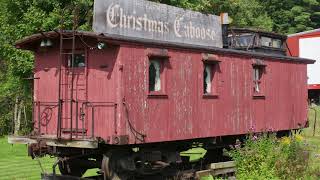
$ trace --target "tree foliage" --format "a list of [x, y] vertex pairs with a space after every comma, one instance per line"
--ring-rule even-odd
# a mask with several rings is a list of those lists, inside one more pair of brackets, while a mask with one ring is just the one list
[[14, 44], [16, 41], [26, 36], [43, 31], [47, 31], [57, 29], [59, 28], [61, 20], [63, 20], [65, 29], [71, 29], [73, 25], [73, 7], [78, 7], [79, 11], [79, 29], [84, 30], [91, 30], [93, 2], [89, 0], [36, 0], [26, 0], [22, 1], [18, 0], [2, 0], [0, 3], [1, 7], [0, 12], [0, 29], [1, 33], [0, 38], [0, 82], [0, 135], [8, 133], [12, 129], [13, 111], [16, 97], [17, 99], [24, 100], [27, 111], [28, 123], [23, 124], [26, 128], [31, 126], [32, 96], [32, 82], [25, 79], [32, 76], [33, 66], [33, 57], [32, 53], [15, 49]]
[[[73, 19], [73, 11], [76, 6], [79, 10], [79, 29], [84, 30], [91, 30], [93, 10], [93, 0], [0, 0], [0, 21], [0, 89], [0, 135], [9, 132], [13, 106], [16, 97], [24, 99], [27, 103], [29, 118], [31, 118], [31, 82], [23, 79], [32, 76], [33, 64], [33, 55], [29, 52], [18, 50], [14, 48], [14, 42], [24, 37], [38, 32], [59, 29], [62, 18], [66, 29], [72, 29]], [[157, 2], [194, 10], [199, 11], [204, 13], [219, 14], [223, 12], [228, 12], [233, 21], [231, 25], [238, 27], [252, 27], [264, 30], [277, 32], [285, 34], [308, 30], [316, 28], [320, 26], [320, 0], [288, 0], [284, 1], [280, 0], [151, 0]]]

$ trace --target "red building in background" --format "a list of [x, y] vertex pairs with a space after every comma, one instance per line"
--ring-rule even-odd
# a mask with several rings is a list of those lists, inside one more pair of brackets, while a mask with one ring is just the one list
[[287, 45], [288, 43], [288, 54], [291, 56], [307, 58], [315, 59], [317, 63], [308, 65], [308, 89], [309, 99], [314, 102], [316, 103], [320, 103], [320, 50], [320, 29], [314, 29], [316, 30], [302, 32], [300, 33], [293, 34], [288, 36]]

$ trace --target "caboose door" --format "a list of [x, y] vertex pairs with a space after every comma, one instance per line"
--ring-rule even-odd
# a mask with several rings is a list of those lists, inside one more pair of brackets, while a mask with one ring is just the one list
[[67, 138], [72, 137], [72, 138], [85, 137], [87, 132], [86, 121], [86, 117], [82, 114], [84, 114], [84, 108], [83, 106], [87, 100], [87, 93], [86, 66], [87, 62], [86, 57], [86, 53], [81, 51], [76, 51], [74, 54], [74, 58], [72, 63], [72, 54], [68, 54], [65, 59], [62, 72], [62, 85], [61, 87], [63, 103], [62, 104], [62, 113], [61, 132], [63, 138]]

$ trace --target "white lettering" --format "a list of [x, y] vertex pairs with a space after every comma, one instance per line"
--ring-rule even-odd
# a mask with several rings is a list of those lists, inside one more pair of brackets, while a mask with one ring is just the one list
[[155, 32], [157, 29], [157, 21], [152, 20], [148, 20], [148, 28], [149, 32]]
[[166, 33], [169, 33], [170, 29], [169, 31], [169, 23], [165, 23], [164, 25], [164, 29]]
[[144, 30], [147, 31], [147, 23], [148, 19], [146, 14], [144, 14], [143, 20], [144, 24], [143, 22], [144, 26]]
[[142, 22], [141, 24], [142, 18], [140, 17], [136, 19], [136, 23], [137, 25], [136, 30], [141, 31], [142, 29]]
[[177, 37], [182, 37], [180, 33], [179, 34], [180, 26], [181, 17], [180, 17], [176, 19], [174, 23], [174, 32]]
[[117, 20], [114, 19], [116, 19], [115, 8], [119, 8], [121, 6], [117, 5], [113, 5], [113, 3], [112, 3], [107, 10], [107, 25], [111, 27], [112, 28], [116, 28], [118, 25], [118, 23], [113, 23]]
[[123, 10], [124, 9], [120, 8], [120, 28], [127, 28], [127, 24], [126, 26], [127, 22], [127, 17], [124, 15]]
[[[187, 18], [184, 17], [184, 15], [179, 16], [175, 19], [173, 24], [163, 21], [149, 18], [147, 14], [143, 14], [143, 16], [138, 16], [135, 10], [131, 13], [125, 12], [123, 8], [118, 4], [112, 3], [107, 9], [106, 16], [107, 26], [111, 28], [121, 28], [130, 29], [138, 31], [153, 32], [162, 34], [169, 33], [172, 28], [174, 35], [178, 38], [196, 39], [205, 40], [214, 40], [216, 35], [214, 29], [208, 28], [206, 26], [202, 27], [198, 25], [192, 21], [187, 21]], [[173, 26], [171, 29], [169, 26]]]

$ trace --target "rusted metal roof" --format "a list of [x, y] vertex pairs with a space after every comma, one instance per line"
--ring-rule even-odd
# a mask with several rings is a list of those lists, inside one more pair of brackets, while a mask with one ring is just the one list
[[[54, 39], [59, 38], [60, 32], [58, 31], [51, 31], [47, 32], [43, 32], [31, 35], [24, 38], [16, 42], [15, 45], [18, 48], [20, 48], [25, 49], [23, 47], [28, 44], [36, 42], [46, 38], [49, 39]], [[79, 36], [85, 36], [95, 38], [103, 37], [103, 35], [100, 35], [97, 33], [86, 31], [76, 31], [76, 35]], [[63, 31], [63, 34], [66, 35], [72, 35], [72, 31], [70, 30], [66, 31]]]
[[280, 34], [273, 32], [269, 32], [255, 29], [245, 28], [231, 28], [230, 27], [229, 32], [242, 33], [258, 33], [262, 35], [266, 35], [265, 36], [277, 38], [284, 39], [284, 40], [288, 38], [286, 37], [288, 36]]
[[[304, 58], [292, 57], [277, 55], [270, 54], [257, 52], [251, 52], [232, 49], [228, 49], [212, 47], [207, 46], [191, 45], [179, 43], [174, 43], [158, 41], [151, 40], [147, 39], [135, 38], [130, 38], [118, 35], [101, 34], [93, 32], [85, 31], [77, 31], [76, 34], [78, 36], [83, 36], [91, 38], [95, 38], [101, 41], [108, 41], [111, 43], [119, 44], [122, 43], [131, 43], [129, 44], [135, 43], [156, 46], [181, 49], [181, 48], [186, 49], [198, 50], [203, 51], [213, 52], [219, 54], [232, 54], [250, 57], [259, 58], [263, 59], [264, 58], [271, 58], [275, 60], [282, 60], [293, 61], [302, 63], [307, 64], [314, 64], [315, 60]], [[58, 39], [59, 35], [59, 31], [51, 31], [49, 32], [45, 32], [32, 35], [25, 38], [16, 42], [15, 46], [20, 49], [33, 50], [30, 46], [35, 43], [41, 40], [46, 38], [53, 39]], [[64, 31], [63, 33], [66, 35], [71, 35], [73, 31]]]

